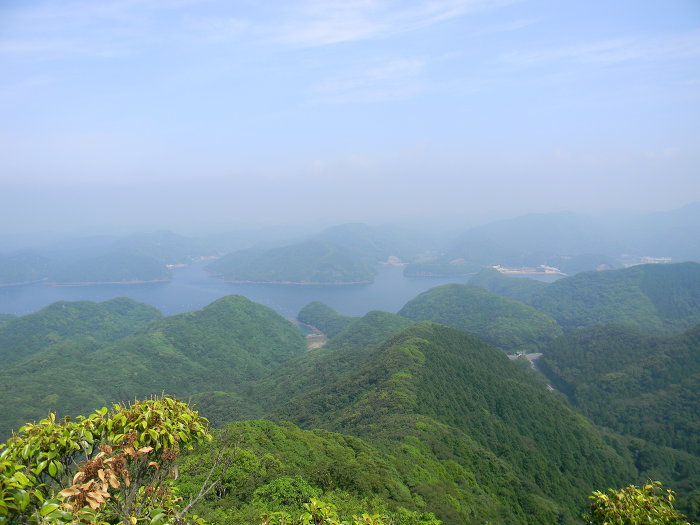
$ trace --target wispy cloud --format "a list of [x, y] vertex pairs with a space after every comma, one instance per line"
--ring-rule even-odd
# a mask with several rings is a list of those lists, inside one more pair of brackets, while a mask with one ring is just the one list
[[416, 30], [465, 15], [472, 12], [495, 8], [512, 3], [514, 0], [436, 0], [425, 2], [416, 2], [381, 0], [308, 0], [290, 11], [289, 20], [281, 26], [276, 38], [281, 42], [303, 46], [320, 46], [345, 42], [385, 37]]
[[315, 94], [321, 101], [335, 103], [362, 102], [372, 102], [382, 100], [406, 99], [421, 90], [420, 77], [426, 66], [426, 60], [418, 58], [410, 59], [395, 59], [386, 61], [327, 80], [318, 85], [314, 90]]
[[256, 43], [274, 43], [304, 48], [390, 37], [419, 30], [479, 11], [498, 8], [519, 0], [295, 0], [272, 7], [230, 4], [222, 1], [203, 2], [196, 0], [69, 0], [53, 2], [49, 1], [5, 9], [1, 13], [6, 29], [0, 37], [0, 52], [5, 56], [30, 57], [42, 59], [52, 59], [93, 55], [112, 56], [139, 52], [143, 45], [159, 39], [190, 39], [213, 42], [221, 42], [244, 37]]
[[649, 36], [623, 37], [555, 48], [521, 50], [509, 52], [502, 57], [505, 61], [521, 66], [536, 66], [559, 62], [569, 62], [583, 64], [607, 66], [632, 61], [654, 61], [692, 58], [700, 56], [700, 31], [657, 36]]

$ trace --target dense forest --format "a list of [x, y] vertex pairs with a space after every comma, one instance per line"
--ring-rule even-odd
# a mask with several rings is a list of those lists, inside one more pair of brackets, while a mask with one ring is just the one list
[[[24, 317], [4, 316], [0, 325], [0, 355], [6, 365], [0, 373], [0, 431], [6, 438], [26, 421], [36, 421], [51, 411], [62, 417], [88, 413], [102, 406], [166, 392], [187, 400], [217, 428], [211, 444], [202, 444], [179, 459], [178, 491], [192, 493], [208, 474], [207, 465], [220, 449], [237, 459], [221, 470], [219, 485], [196, 503], [194, 511], [212, 523], [254, 523], [264, 513], [299, 514], [314, 500], [345, 517], [367, 512], [393, 519], [395, 523], [578, 523], [591, 491], [654, 479], [679, 492], [678, 507], [695, 520], [700, 514], [700, 454], [695, 437], [699, 432], [700, 326], [685, 329], [698, 315], [699, 264], [640, 266], [578, 276], [547, 284], [486, 271], [473, 278], [473, 285], [439, 286], [409, 301], [397, 314], [375, 311], [358, 318], [341, 315], [322, 303], [310, 303], [299, 312], [299, 320], [328, 336], [325, 346], [307, 352], [303, 332], [271, 309], [239, 296], [227, 296], [198, 311], [163, 318], [156, 309], [128, 299], [92, 302], [57, 303]], [[520, 359], [508, 359], [504, 352], [541, 351], [538, 373]], [[601, 291], [589, 305], [580, 304], [581, 291], [598, 286]]]
[[415, 320], [429, 320], [473, 334], [481, 339], [507, 351], [535, 351], [545, 342], [553, 339], [561, 334], [561, 329], [552, 317], [525, 304], [471, 285], [450, 284], [435, 288], [421, 294], [406, 304], [398, 313], [402, 316]]

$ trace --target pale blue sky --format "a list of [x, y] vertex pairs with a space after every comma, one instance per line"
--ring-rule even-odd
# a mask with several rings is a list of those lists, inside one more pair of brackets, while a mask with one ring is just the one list
[[66, 228], [83, 224], [176, 226], [190, 222], [213, 224], [324, 220], [382, 220], [415, 215], [605, 209], [670, 209], [700, 198], [700, 1], [641, 1], [453, 0], [416, 1], [350, 0], [268, 2], [204, 0], [2, 0], [0, 4], [0, 216], [1, 230]]

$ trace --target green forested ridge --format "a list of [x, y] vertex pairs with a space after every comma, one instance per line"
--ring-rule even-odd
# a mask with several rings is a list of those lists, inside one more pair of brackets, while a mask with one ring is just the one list
[[532, 278], [507, 276], [493, 268], [485, 268], [470, 279], [468, 284], [481, 287], [490, 291], [528, 304], [533, 297], [548, 285]]
[[6, 365], [27, 357], [43, 349], [65, 340], [89, 338], [103, 342], [114, 341], [136, 331], [147, 324], [161, 317], [160, 312], [152, 307], [127, 298], [116, 298], [100, 303], [88, 301], [54, 303], [35, 313], [12, 319], [0, 325], [0, 359]]
[[546, 286], [542, 291], [532, 297], [530, 302], [534, 307], [551, 315], [564, 327], [585, 326], [597, 324], [622, 324], [648, 332], [667, 333], [679, 332], [700, 322], [700, 264], [692, 262], [674, 264], [655, 264], [641, 265], [619, 270], [587, 272], [559, 280]]
[[209, 266], [210, 271], [229, 280], [239, 281], [291, 283], [350, 283], [371, 281], [375, 275], [372, 262], [336, 244], [315, 240], [311, 240], [296, 244], [272, 249], [262, 252], [235, 252], [220, 259]]
[[471, 285], [448, 284], [428, 290], [410, 301], [399, 311], [399, 315], [415, 320], [429, 320], [473, 334], [488, 342], [508, 351], [535, 350], [561, 333], [561, 329], [551, 317], [525, 304]]
[[380, 311], [372, 311], [359, 318], [356, 319], [330, 341], [330, 348], [372, 348], [380, 344], [390, 336], [413, 324], [414, 321], [398, 315]]
[[640, 437], [660, 445], [673, 447], [700, 456], [700, 374], [700, 325], [684, 333], [673, 336], [652, 336], [618, 326], [591, 327], [574, 331], [555, 341], [545, 349], [543, 360], [549, 374], [557, 378], [578, 408], [594, 421], [622, 433]]
[[300, 322], [314, 327], [329, 337], [333, 337], [345, 329], [351, 323], [354, 318], [340, 315], [330, 307], [318, 301], [314, 301], [303, 307], [298, 313], [297, 318]]
[[202, 447], [185, 458], [180, 470], [179, 489], [186, 494], [195, 492], [206, 475], [210, 461], [210, 451], [223, 445], [235, 450], [239, 460], [228, 472], [221, 487], [196, 509], [198, 514], [214, 523], [257, 523], [263, 512], [282, 510], [299, 513], [303, 512], [302, 503], [311, 496], [337, 505], [342, 514], [359, 514], [363, 512], [399, 513], [401, 507], [416, 511], [426, 505], [413, 494], [395, 465], [395, 459], [358, 438], [317, 429], [312, 431], [303, 430], [290, 423], [275, 424], [269, 421], [261, 420], [234, 423], [217, 432], [216, 439], [210, 447]]
[[0, 314], [0, 324], [6, 323], [7, 322], [16, 318], [17, 316], [13, 314]]
[[414, 322], [396, 315], [378, 311], [373, 311], [360, 318], [352, 320], [349, 326], [335, 337], [330, 339], [324, 347], [307, 353], [293, 360], [250, 387], [248, 391], [249, 397], [264, 405], [268, 412], [291, 398], [333, 383], [346, 374], [354, 370], [373, 355], [375, 347], [392, 335], [401, 331]]
[[[215, 523], [257, 523], [259, 511], [299, 509], [300, 498], [285, 508], [279, 494], [308, 494], [337, 505], [345, 516], [365, 510], [404, 517], [433, 511], [446, 523], [577, 523], [590, 491], [658, 479], [680, 493], [679, 506], [694, 520], [700, 516], [700, 460], [693, 438], [697, 433], [697, 353], [700, 327], [678, 336], [644, 335], [619, 326], [576, 330], [543, 346], [546, 362], [564, 392], [590, 396], [569, 407], [561, 393], [547, 391], [531, 370], [517, 365], [491, 346], [458, 330], [376, 311], [359, 318], [342, 317], [321, 303], [305, 307], [334, 333], [325, 347], [306, 353], [302, 332], [271, 310], [239, 296], [229, 296], [201, 310], [164, 318], [154, 310], [124, 298], [103, 303], [59, 303], [37, 313], [0, 324], [0, 337], [8, 326], [23, 327], [12, 341], [31, 350], [0, 371], [0, 433], [46, 415], [51, 408], [72, 416], [112, 402], [168, 392], [188, 399], [219, 427], [231, 421], [266, 416], [295, 423], [244, 422], [231, 426], [220, 438], [241, 452], [239, 463], [227, 475], [227, 487], [213, 492], [200, 509]], [[639, 282], [664, 317], [687, 318], [689, 296], [665, 278]], [[518, 314], [537, 311], [470, 286], [464, 287], [489, 316], [503, 306], [519, 305]], [[181, 465], [181, 484], [186, 489], [200, 477], [209, 451], [203, 448]], [[612, 430], [598, 428], [578, 413], [591, 398], [590, 417]], [[576, 363], [557, 370], [556, 359]], [[617, 427], [606, 418], [624, 423]]]
[[[391, 338], [355, 371], [326, 386], [290, 401], [279, 414], [309, 428], [319, 427], [359, 436], [388, 451], [403, 451], [404, 468], [413, 469], [414, 484], [430, 507], [449, 523], [491, 519], [501, 523], [539, 523], [556, 521], [558, 514], [573, 515], [577, 506], [585, 502], [579, 497], [595, 484], [616, 482], [637, 475], [631, 459], [614, 451], [587, 422], [569, 410], [554, 396], [495, 349], [473, 337], [452, 329], [429, 323], [420, 323]], [[457, 472], [462, 484], [449, 476], [445, 478], [436, 473], [445, 470]], [[474, 493], [486, 494], [476, 499]]]
[[[295, 355], [304, 353], [305, 340], [298, 328], [267, 307], [256, 304], [240, 296], [229, 296], [218, 300], [202, 310], [168, 317], [152, 323], [139, 332], [114, 342], [104, 342], [88, 336], [81, 339], [60, 341], [41, 347], [38, 343], [34, 354], [14, 363], [0, 372], [0, 399], [7, 401], [0, 406], [0, 431], [5, 434], [23, 422], [38, 419], [50, 409], [69, 415], [86, 412], [109, 402], [143, 397], [165, 391], [185, 397], [199, 393], [217, 391], [235, 392], [242, 383], [259, 378]], [[60, 303], [49, 308], [62, 309]], [[9, 322], [16, 323], [32, 316]], [[68, 320], [67, 325], [76, 326]]]

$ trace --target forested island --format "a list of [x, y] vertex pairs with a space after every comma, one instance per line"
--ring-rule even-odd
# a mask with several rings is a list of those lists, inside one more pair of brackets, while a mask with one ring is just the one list
[[275, 230], [266, 233], [255, 231], [189, 236], [164, 231], [117, 236], [71, 237], [17, 250], [0, 252], [0, 287], [40, 283], [56, 285], [131, 284], [169, 281], [172, 269], [206, 259], [217, 259], [207, 266], [211, 275], [231, 282], [269, 284], [311, 284], [334, 285], [372, 283], [379, 265], [388, 261], [403, 265], [405, 276], [419, 278], [444, 277], [467, 280], [487, 267], [528, 268], [552, 268], [551, 275], [574, 275], [585, 271], [617, 269], [645, 262], [679, 262], [700, 259], [700, 251], [692, 240], [696, 236], [692, 226], [700, 222], [700, 204], [696, 203], [674, 211], [612, 222], [599, 217], [568, 213], [528, 215], [463, 229], [459, 225], [412, 227], [403, 224], [375, 226], [359, 223], [343, 224], [312, 233], [303, 230], [280, 233]]
[[370, 283], [373, 279], [375, 271], [369, 261], [338, 245], [321, 241], [308, 241], [299, 244], [276, 248], [265, 251], [249, 250], [232, 253], [210, 264], [207, 269], [213, 274], [230, 281], [267, 284], [328, 284], [333, 285]]

